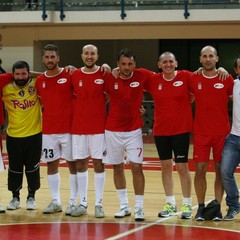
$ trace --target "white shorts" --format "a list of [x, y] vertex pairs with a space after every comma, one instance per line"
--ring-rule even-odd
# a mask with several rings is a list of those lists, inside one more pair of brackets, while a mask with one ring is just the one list
[[71, 134], [43, 134], [42, 139], [43, 137], [42, 148], [42, 155], [41, 160], [44, 162], [51, 162], [61, 158], [66, 160], [69, 161], [73, 161], [72, 154], [72, 143]]
[[73, 159], [85, 159], [89, 157], [93, 159], [102, 159], [103, 157], [103, 152], [105, 149], [105, 143], [104, 134], [99, 134], [81, 135], [77, 135], [73, 134], [72, 137], [72, 149]]
[[143, 160], [143, 147], [142, 130], [138, 129], [133, 131], [127, 132], [115, 132], [106, 130], [105, 133], [106, 149], [106, 153], [103, 158], [103, 163], [115, 165], [116, 164], [120, 164], [124, 162], [124, 157], [126, 153], [126, 161], [128, 162], [132, 162], [142, 164]]

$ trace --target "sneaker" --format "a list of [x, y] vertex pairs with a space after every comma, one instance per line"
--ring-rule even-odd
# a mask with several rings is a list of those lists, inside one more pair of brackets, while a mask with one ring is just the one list
[[126, 216], [130, 216], [131, 214], [131, 209], [127, 206], [125, 207], [120, 209], [119, 212], [118, 212], [113, 216], [116, 218], [122, 218]]
[[95, 217], [98, 218], [104, 218], [105, 216], [102, 206], [98, 205], [96, 206], [95, 207]]
[[87, 214], [87, 207], [84, 206], [80, 204], [79, 206], [78, 206], [72, 211], [71, 216], [76, 217], [86, 214]]
[[144, 216], [144, 212], [142, 207], [138, 207], [140, 208], [135, 208], [135, 220], [138, 221], [144, 221], [145, 220]]
[[192, 217], [192, 209], [191, 205], [185, 204], [184, 204], [181, 210], [182, 211], [181, 218], [184, 219], [191, 219]]
[[62, 212], [62, 206], [56, 203], [55, 203], [52, 201], [47, 207], [47, 208], [43, 210], [43, 213], [46, 214], [50, 214], [60, 212]]
[[0, 213], [5, 213], [5, 209], [0, 205]]
[[212, 220], [215, 221], [222, 221], [222, 217], [223, 219], [221, 211], [219, 211]]
[[70, 202], [65, 212], [65, 215], [70, 216], [73, 211], [75, 210], [76, 206], [76, 204], [72, 204]]
[[16, 209], [20, 208], [20, 200], [19, 202], [18, 198], [13, 198], [10, 202], [8, 206], [7, 205], [7, 210], [16, 210]]
[[29, 210], [36, 210], [36, 202], [34, 198], [33, 197], [29, 197], [26, 202], [27, 205], [26, 209]]
[[195, 220], [198, 221], [204, 221], [205, 219], [203, 214], [204, 208], [205, 207], [199, 207], [196, 215], [195, 216]]
[[159, 211], [158, 217], [167, 217], [176, 215], [177, 209], [175, 205], [174, 207], [171, 203], [167, 203], [164, 207], [162, 211], [160, 213]]
[[227, 214], [223, 219], [225, 221], [230, 221], [234, 220], [236, 215], [240, 212], [240, 208], [230, 207], [229, 208]]

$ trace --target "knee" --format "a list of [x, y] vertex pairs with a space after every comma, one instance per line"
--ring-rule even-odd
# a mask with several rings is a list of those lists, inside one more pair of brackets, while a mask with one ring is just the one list
[[104, 165], [101, 160], [94, 160], [93, 162], [94, 166], [94, 170], [96, 173], [100, 173], [104, 172]]
[[142, 165], [140, 164], [132, 163], [131, 166], [131, 170], [133, 175], [142, 175], [143, 173], [142, 169]]

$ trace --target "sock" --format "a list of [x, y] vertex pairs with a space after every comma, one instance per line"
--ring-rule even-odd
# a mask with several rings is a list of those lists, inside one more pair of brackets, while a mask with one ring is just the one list
[[75, 205], [77, 201], [78, 191], [77, 176], [77, 174], [70, 174], [69, 178], [70, 188], [70, 199], [69, 204], [73, 204]]
[[102, 206], [103, 193], [104, 189], [105, 177], [105, 172], [101, 172], [103, 173], [94, 173], [94, 178], [95, 194], [95, 206], [99, 205]]
[[127, 189], [117, 189], [117, 194], [119, 199], [120, 205], [120, 209], [121, 209], [129, 205], [128, 197], [127, 193]]
[[191, 207], [192, 203], [192, 198], [191, 197], [189, 198], [184, 198], [183, 196], [182, 205], [190, 205]]
[[79, 172], [78, 171], [77, 176], [78, 192], [80, 196], [80, 204], [84, 206], [85, 207], [87, 207], [87, 199], [88, 201], [87, 197], [88, 183], [88, 170], [84, 172]]
[[60, 194], [60, 174], [58, 173], [52, 175], [48, 175], [48, 182], [49, 186], [52, 196], [52, 201], [53, 201], [58, 204], [61, 205]]
[[135, 208], [143, 208], [144, 196], [142, 195], [135, 195]]
[[176, 206], [176, 203], [175, 196], [166, 196], [166, 203], [170, 203], [171, 205]]

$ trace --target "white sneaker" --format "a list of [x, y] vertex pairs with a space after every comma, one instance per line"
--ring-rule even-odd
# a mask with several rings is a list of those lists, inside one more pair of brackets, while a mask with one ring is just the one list
[[5, 209], [0, 205], [0, 213], [5, 213]]
[[144, 216], [144, 212], [142, 207], [137, 207], [139, 208], [135, 208], [135, 220], [138, 221], [144, 221], [145, 220]]
[[62, 212], [62, 206], [56, 203], [55, 203], [52, 201], [47, 207], [47, 208], [43, 210], [43, 213], [46, 214], [50, 214], [60, 212]]
[[19, 202], [18, 198], [13, 198], [10, 202], [8, 206], [7, 205], [7, 210], [16, 210], [16, 209], [20, 208], [20, 200]]
[[76, 206], [76, 204], [69, 203], [69, 204], [65, 212], [65, 215], [70, 216], [73, 211], [75, 210]]
[[36, 208], [36, 202], [34, 198], [33, 197], [29, 197], [26, 202], [27, 206], [26, 209], [29, 210], [36, 210], [37, 206]]
[[79, 206], [78, 206], [72, 211], [71, 216], [76, 217], [87, 214], [87, 207], [84, 206], [80, 204]]
[[96, 206], [95, 207], [95, 217], [98, 218], [104, 218], [105, 216], [102, 206], [98, 205]]
[[122, 218], [126, 216], [130, 216], [131, 214], [131, 209], [127, 206], [119, 210], [119, 212], [118, 212], [113, 216], [116, 218]]

